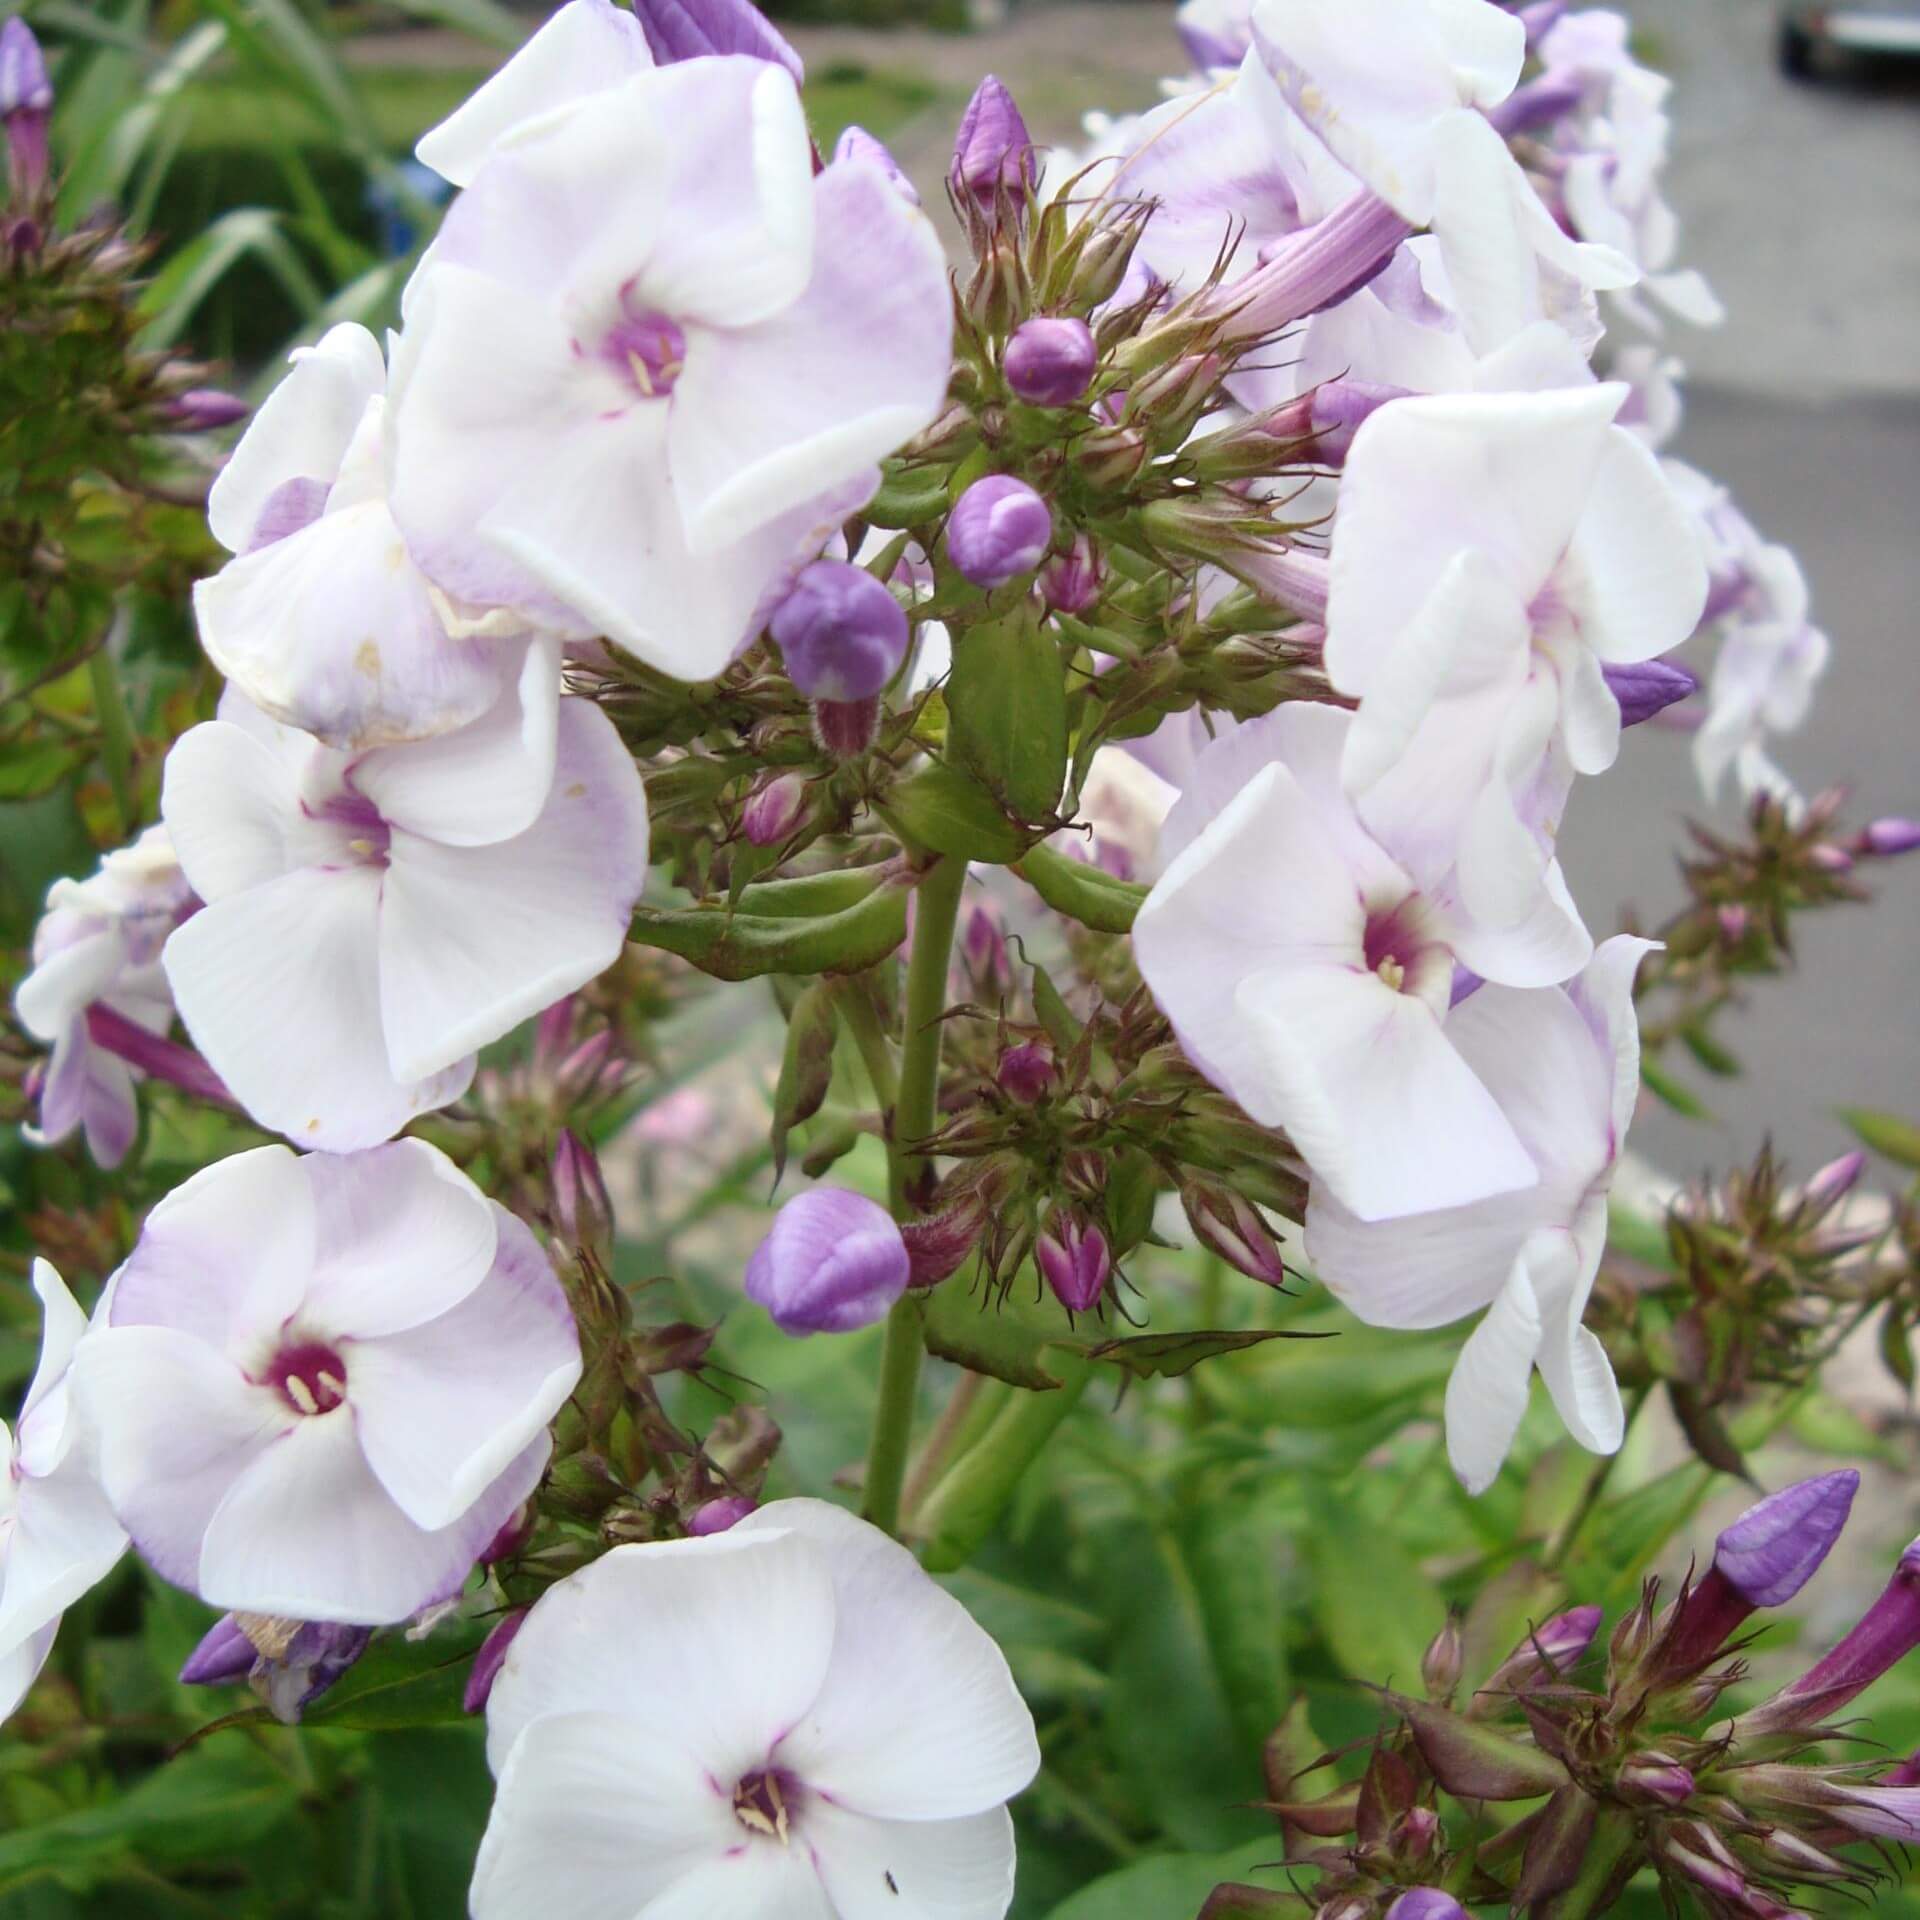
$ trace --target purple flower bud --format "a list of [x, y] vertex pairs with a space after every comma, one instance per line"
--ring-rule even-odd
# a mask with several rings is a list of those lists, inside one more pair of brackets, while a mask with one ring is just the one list
[[1016, 193], [1031, 188], [1037, 177], [1037, 163], [1031, 137], [1011, 93], [995, 75], [984, 77], [962, 116], [949, 177], [956, 193], [990, 210], [1000, 189]]
[[186, 1685], [222, 1685], [246, 1680], [259, 1656], [257, 1649], [230, 1612], [223, 1616], [201, 1640], [180, 1671], [179, 1680]]
[[1518, 8], [1518, 16], [1526, 30], [1528, 46], [1536, 45], [1567, 11], [1570, 0], [1531, 0], [1531, 3]]
[[1184, 21], [1177, 21], [1176, 29], [1184, 47], [1198, 71], [1205, 72], [1239, 65], [1247, 50], [1244, 46], [1237, 49], [1230, 41], [1210, 29]]
[[910, 1277], [910, 1258], [898, 1226], [883, 1208], [867, 1198], [842, 1189], [822, 1187], [798, 1195], [781, 1208], [770, 1231], [748, 1263], [744, 1290], [790, 1335], [851, 1331], [880, 1321], [904, 1292]]
[[1803, 1199], [1822, 1209], [1832, 1207], [1854, 1189], [1866, 1167], [1867, 1156], [1864, 1150], [1856, 1149], [1830, 1162], [1810, 1177], [1803, 1191]]
[[1898, 817], [1888, 817], [1869, 823], [1860, 836], [1857, 849], [1862, 854], [1874, 857], [1894, 857], [1920, 849], [1920, 821]]
[[575, 1008], [575, 997], [569, 993], [542, 1011], [536, 1022], [533, 1049], [533, 1059], [536, 1067], [545, 1072], [553, 1071], [562, 1057], [571, 1038]]
[[1052, 539], [1052, 517], [1046, 502], [1026, 483], [1011, 475], [994, 474], [974, 482], [955, 505], [947, 523], [947, 552], [957, 570], [973, 584], [992, 590], [1034, 570], [1045, 556]]
[[974, 1250], [986, 1225], [989, 1212], [984, 1194], [977, 1189], [965, 1192], [944, 1210], [906, 1223], [901, 1230], [910, 1258], [910, 1284], [917, 1288], [931, 1287], [951, 1276]]
[[1459, 1685], [1464, 1663], [1464, 1641], [1458, 1614], [1450, 1611], [1447, 1621], [1429, 1644], [1422, 1657], [1421, 1670], [1423, 1684], [1430, 1700], [1443, 1705], [1449, 1701]]
[[570, 1129], [563, 1129], [556, 1144], [551, 1172], [555, 1224], [563, 1240], [571, 1246], [597, 1255], [604, 1263], [610, 1254], [614, 1233], [613, 1212], [601, 1167], [592, 1148], [580, 1140]]
[[1091, 383], [1099, 355], [1092, 332], [1084, 321], [1074, 318], [1037, 317], [1024, 322], [1008, 340], [1002, 365], [1008, 386], [1017, 397], [1039, 407], [1065, 407], [1082, 398]]
[[1274, 244], [1254, 272], [1209, 296], [1214, 308], [1226, 322], [1229, 340], [1258, 340], [1349, 298], [1382, 272], [1414, 230], [1379, 197], [1363, 190], [1350, 196], [1329, 215]]
[[1751, 925], [1751, 917], [1747, 907], [1737, 904], [1727, 904], [1716, 909], [1716, 917], [1723, 938], [1731, 944], [1737, 944], [1745, 939]]
[[1920, 1539], [1906, 1548], [1887, 1587], [1852, 1631], [1809, 1670], [1735, 1724], [1741, 1733], [1759, 1733], [1823, 1723], [1920, 1644]]
[[181, 393], [171, 403], [169, 412], [172, 423], [186, 432], [211, 431], [230, 426], [248, 417], [251, 410], [247, 403], [235, 396], [214, 388], [196, 388]]
[[1634, 1757], [1623, 1766], [1618, 1777], [1620, 1787], [1632, 1793], [1670, 1807], [1682, 1806], [1692, 1795], [1696, 1786], [1691, 1771], [1665, 1754], [1648, 1752]]
[[1845, 1525], [1860, 1479], [1856, 1470], [1843, 1469], [1789, 1486], [1751, 1506], [1719, 1535], [1712, 1567], [1678, 1602], [1663, 1631], [1657, 1652], [1660, 1672], [1675, 1676], [1686, 1674], [1711, 1659], [1756, 1608], [1782, 1605], [1793, 1597], [1821, 1565]]
[[53, 91], [39, 43], [27, 23], [16, 15], [0, 24], [0, 119], [5, 125], [15, 202], [26, 203], [38, 197], [46, 182], [49, 168], [48, 125], [53, 104]]
[[856, 702], [878, 695], [899, 668], [908, 647], [909, 625], [905, 612], [888, 587], [863, 568], [845, 562], [821, 560], [806, 567], [773, 615], [769, 625], [795, 687], [811, 698], [831, 702]]
[[1050, 555], [1041, 568], [1038, 584], [1045, 603], [1053, 611], [1074, 615], [1086, 614], [1100, 598], [1103, 571], [1098, 551], [1087, 534], [1075, 533], [1071, 547], [1065, 552]]
[[1284, 1286], [1287, 1273], [1279, 1245], [1258, 1208], [1229, 1186], [1193, 1178], [1182, 1187], [1181, 1196], [1188, 1220], [1201, 1244], [1240, 1273], [1276, 1289]]
[[1564, 1676], [1587, 1656], [1604, 1611], [1596, 1605], [1573, 1607], [1551, 1618], [1529, 1634], [1485, 1682], [1474, 1697], [1483, 1704], [1514, 1694], [1556, 1674]]
[[1549, 72], [1514, 90], [1507, 99], [1488, 109], [1487, 118], [1508, 140], [1519, 134], [1536, 133], [1579, 108], [1586, 94], [1581, 78], [1573, 72]]
[[749, 796], [742, 810], [742, 830], [748, 843], [758, 848], [779, 847], [793, 834], [807, 814], [807, 791], [805, 782], [798, 773], [787, 772], [765, 777]]
[[1700, 680], [1686, 668], [1668, 660], [1657, 659], [1631, 665], [1606, 665], [1601, 671], [1619, 706], [1623, 728], [1638, 725], [1698, 691]]
[[502, 1524], [479, 1554], [478, 1565], [491, 1566], [515, 1556], [533, 1535], [535, 1512], [531, 1501], [523, 1501]]
[[513, 1641], [525, 1620], [530, 1609], [516, 1608], [504, 1614], [489, 1633], [475, 1654], [463, 1694], [463, 1710], [471, 1715], [484, 1713], [493, 1686]]
[[910, 178], [899, 165], [888, 147], [868, 131], [857, 125], [849, 125], [841, 134], [834, 150], [834, 162], [853, 160], [864, 161], [878, 168], [907, 202], [917, 207], [921, 204], [921, 197]]
[[[1708, 1827], [1696, 1821], [1675, 1823], [1661, 1852], [1666, 1863], [1712, 1895], [1731, 1902], [1744, 1902], [1749, 1891], [1747, 1880], [1738, 1863]], [[1746, 1912], [1750, 1910], [1743, 1905], [1736, 1910]]]
[[1387, 1910], [1386, 1920], [1470, 1920], [1467, 1911], [1453, 1895], [1441, 1889], [1428, 1887], [1411, 1889], [1401, 1894]]
[[1101, 1300], [1113, 1267], [1107, 1238], [1098, 1226], [1068, 1209], [1055, 1209], [1034, 1247], [1034, 1258], [1045, 1281], [1062, 1305], [1071, 1313], [1090, 1312]]
[[1810, 864], [1821, 871], [1836, 875], [1842, 875], [1851, 872], [1855, 864], [1853, 856], [1845, 849], [1832, 843], [1823, 842], [1812, 846], [1807, 856]]
[[736, 54], [763, 59], [784, 67], [799, 84], [804, 78], [804, 65], [796, 51], [749, 0], [634, 0], [634, 10], [656, 62], [662, 66], [702, 56]]
[[1009, 1048], [1001, 1054], [996, 1071], [996, 1081], [1001, 1091], [1018, 1104], [1032, 1105], [1047, 1095], [1055, 1083], [1057, 1076], [1051, 1049], [1042, 1042], [1026, 1042]]
[[1841, 1469], [1791, 1485], [1751, 1506], [1718, 1536], [1713, 1565], [1751, 1607], [1777, 1607], [1792, 1599], [1820, 1567], [1847, 1522], [1860, 1479], [1857, 1470]]
[[1012, 983], [1012, 969], [1004, 927], [997, 906], [985, 899], [971, 903], [962, 925], [960, 948], [962, 963], [973, 991], [983, 997], [1000, 998]]
[[726, 1496], [707, 1501], [693, 1512], [687, 1521], [688, 1533], [696, 1537], [702, 1537], [726, 1531], [755, 1511], [758, 1503], [744, 1496]]

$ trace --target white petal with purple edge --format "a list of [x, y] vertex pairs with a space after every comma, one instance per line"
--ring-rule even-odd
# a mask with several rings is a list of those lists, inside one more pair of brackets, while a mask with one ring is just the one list
[[[1533, 1279], [1534, 1264], [1525, 1253], [1517, 1257], [1505, 1284], [1462, 1349], [1449, 1380], [1444, 1403], [1446, 1442], [1453, 1470], [1471, 1494], [1484, 1493], [1497, 1476], [1527, 1408], [1534, 1362], [1543, 1332]], [[1543, 1253], [1557, 1242], [1567, 1242], [1558, 1264], [1564, 1267], [1572, 1258], [1569, 1236], [1545, 1234], [1536, 1237]]]
[[568, 700], [561, 711], [556, 777], [548, 804], [528, 831], [500, 845], [457, 849], [395, 833], [379, 916], [379, 1006], [388, 1050], [400, 1075], [424, 1079], [593, 979], [618, 957], [646, 877], [649, 848], [643, 786], [632, 761], [608, 717], [586, 702]]
[[1015, 1879], [1015, 1847], [1012, 1821], [1003, 1807], [952, 1820], [885, 1821], [848, 1811], [825, 1800], [808, 1805], [804, 1832], [837, 1920], [1001, 1920], [1011, 1903]]
[[391, 1498], [416, 1525], [428, 1529], [452, 1524], [553, 1417], [579, 1380], [581, 1361], [572, 1315], [545, 1254], [524, 1224], [499, 1208], [500, 1255], [485, 1280], [437, 1317], [383, 1336], [342, 1341], [350, 1402], [367, 1462]]

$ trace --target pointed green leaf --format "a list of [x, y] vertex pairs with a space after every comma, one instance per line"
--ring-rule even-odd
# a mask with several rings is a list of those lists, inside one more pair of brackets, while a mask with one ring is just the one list
[[1057, 645], [1028, 607], [1006, 617], [956, 634], [946, 695], [954, 752], [1015, 819], [1026, 821], [1050, 821], [1058, 805], [1066, 773], [1068, 726], [1065, 675]]

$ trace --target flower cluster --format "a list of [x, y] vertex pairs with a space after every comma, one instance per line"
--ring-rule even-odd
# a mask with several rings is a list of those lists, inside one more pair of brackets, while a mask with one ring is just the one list
[[[1796, 1892], [1871, 1889], [1878, 1876], [1869, 1864], [1835, 1851], [1861, 1841], [1920, 1841], [1920, 1799], [1909, 1764], [1826, 1758], [1825, 1749], [1843, 1737], [1835, 1715], [1920, 1643], [1920, 1545], [1903, 1554], [1885, 1591], [1832, 1649], [1758, 1705], [1729, 1718], [1721, 1698], [1745, 1682], [1754, 1615], [1789, 1603], [1818, 1571], [1846, 1525], [1860, 1476], [1846, 1469], [1792, 1485], [1752, 1506], [1719, 1535], [1709, 1569], [1664, 1604], [1654, 1581], [1611, 1631], [1603, 1675], [1585, 1676], [1604, 1616], [1598, 1606], [1574, 1606], [1533, 1627], [1491, 1673], [1463, 1674], [1463, 1649], [1484, 1635], [1493, 1615], [1450, 1624], [1427, 1653], [1425, 1699], [1389, 1695], [1399, 1725], [1375, 1746], [1362, 1780], [1319, 1788], [1313, 1780], [1332, 1760], [1306, 1746], [1304, 1719], [1283, 1728], [1269, 1750], [1270, 1809], [1289, 1839], [1288, 1858], [1321, 1870], [1310, 1904], [1320, 1920], [1457, 1920], [1484, 1902], [1575, 1917], [1604, 1911], [1639, 1872], [1651, 1868], [1672, 1911], [1689, 1898], [1716, 1920], [1785, 1920]], [[1298, 1911], [1300, 1898], [1246, 1885], [1219, 1888], [1205, 1914]], [[1490, 1833], [1445, 1817], [1451, 1803], [1539, 1803]]]
[[[920, 1566], [959, 1565], [1098, 1366], [1172, 1374], [1281, 1330], [1108, 1334], [1164, 1197], [1226, 1268], [1284, 1291], [1283, 1215], [1329, 1294], [1374, 1327], [1429, 1330], [1476, 1316], [1444, 1394], [1446, 1452], [1470, 1492], [1496, 1480], [1540, 1376], [1573, 1439], [1609, 1454], [1626, 1424], [1612, 1360], [1588, 1317], [1642, 1071], [1635, 977], [1680, 998], [1679, 1033], [1785, 948], [1786, 910], [1851, 894], [1829, 797], [1801, 802], [1765, 748], [1800, 716], [1825, 654], [1796, 569], [1705, 479], [1659, 456], [1677, 412], [1672, 362], [1605, 330], [1718, 319], [1660, 194], [1666, 96], [1614, 13], [1464, 0], [1187, 0], [1179, 26], [1197, 69], [1077, 157], [1038, 151], [1007, 87], [987, 79], [962, 118], [947, 184], [968, 252], [957, 270], [886, 148], [859, 128], [816, 150], [793, 48], [744, 0], [570, 0], [418, 150], [454, 194], [386, 338], [344, 322], [299, 349], [209, 489], [217, 562], [191, 596], [203, 653], [225, 685], [166, 752], [156, 827], [50, 895], [15, 1012], [39, 1048], [37, 1141], [128, 1162], [153, 1080], [283, 1137], [210, 1164], [154, 1204], [87, 1317], [42, 1264], [47, 1334], [0, 1507], [0, 1707], [18, 1702], [68, 1605], [133, 1545], [153, 1570], [223, 1612], [183, 1677], [252, 1687], [283, 1720], [319, 1701], [383, 1629], [461, 1621], [497, 1788], [472, 1911], [1000, 1918], [1013, 1893], [1012, 1798], [1040, 1766], [1033, 1724], [994, 1643]], [[1648, 1860], [1744, 1913], [1842, 1829], [1905, 1834], [1892, 1790], [1803, 1766], [1796, 1740], [1892, 1655], [1897, 1608], [1730, 1734], [1694, 1739], [1729, 1631], [1812, 1572], [1851, 1496], [1831, 1481], [1778, 1496], [1724, 1536], [1712, 1575], [1621, 1628], [1605, 1694], [1565, 1686], [1598, 1615], [1561, 1615], [1455, 1712], [1443, 1654], [1355, 1800], [1268, 1783], [1289, 1833], [1360, 1841], [1324, 1859], [1332, 1916], [1438, 1920], [1457, 1891], [1534, 1903]], [[707, 1367], [714, 1326], [635, 1326], [594, 1139], [646, 1072], [638, 1008], [695, 980], [771, 981], [786, 1023], [770, 1159], [816, 1180], [867, 1145], [886, 1159], [886, 1204], [848, 1180], [789, 1198], [742, 1274], [742, 1295], [793, 1337], [887, 1325], [860, 1519], [815, 1499], [760, 1501], [780, 1432], [751, 1406], [694, 1435], [654, 1382]], [[1699, 691], [1676, 648], [1720, 638], [1696, 745], [1702, 777], [1755, 792], [1756, 848], [1716, 847], [1668, 944], [1590, 932], [1555, 855], [1559, 825], [1637, 725]], [[1681, 1384], [1726, 1399], [1756, 1319], [1787, 1317], [1769, 1185], [1737, 1261], [1710, 1206], [1679, 1226], [1720, 1363]], [[95, 273], [99, 251], [47, 239], [46, 88], [9, 20], [0, 72], [16, 199], [2, 272]], [[1454, 1879], [1433, 1788], [1467, 1799], [1552, 1798]], [[961, 1395], [908, 1476], [918, 1365], [931, 1350], [1007, 1389], [976, 1418]], [[1797, 1296], [1841, 1253], [1817, 1238], [1834, 1194], [1789, 1221]], [[936, 1472], [963, 1442], [994, 1456], [982, 1490]], [[1860, 853], [1911, 845], [1883, 821]]]

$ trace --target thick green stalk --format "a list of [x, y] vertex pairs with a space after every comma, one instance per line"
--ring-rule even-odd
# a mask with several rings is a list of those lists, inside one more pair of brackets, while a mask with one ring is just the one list
[[[913, 946], [908, 971], [898, 1087], [888, 1127], [889, 1187], [895, 1218], [909, 1218], [908, 1194], [924, 1157], [916, 1147], [934, 1132], [950, 956], [966, 872], [966, 861], [948, 856], [928, 871], [917, 892]], [[923, 1351], [924, 1297], [909, 1292], [893, 1308], [886, 1325], [879, 1394], [869, 1448], [864, 1512], [869, 1521], [891, 1533], [897, 1530]]]

